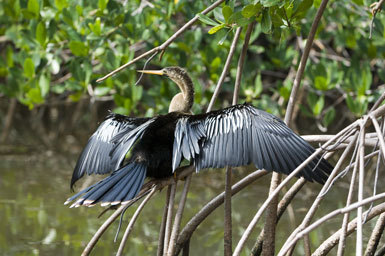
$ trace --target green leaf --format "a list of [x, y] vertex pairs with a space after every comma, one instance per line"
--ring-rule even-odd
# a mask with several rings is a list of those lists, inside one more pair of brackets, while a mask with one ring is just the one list
[[97, 35], [98, 36], [102, 35], [101, 34], [101, 21], [99, 16], [95, 21], [95, 23], [94, 24], [90, 23], [89, 26], [93, 33]]
[[109, 1], [110, 0], [99, 0], [98, 2], [98, 6], [101, 11], [105, 11], [104, 10], [106, 7]]
[[96, 96], [100, 96], [98, 97], [106, 95], [110, 92], [111, 89], [108, 87], [96, 87], [94, 90], [95, 97]]
[[293, 17], [298, 18], [296, 19], [301, 19], [305, 16], [307, 12], [313, 4], [313, 0], [302, 0], [294, 12], [291, 17], [289, 15], [289, 18]]
[[224, 7], [223, 5], [222, 12], [223, 16], [225, 20], [226, 25], [227, 24], [229, 23], [229, 19], [230, 17], [233, 13], [233, 11], [231, 7], [227, 5], [225, 5]]
[[324, 105], [324, 96], [320, 96], [315, 105], [313, 105], [312, 111], [315, 116], [319, 116], [319, 115], [323, 109]]
[[67, 7], [68, 7], [68, 3], [67, 0], [55, 0], [55, 4], [56, 8], [60, 11]]
[[250, 18], [255, 15], [258, 11], [258, 9], [256, 5], [250, 4], [248, 5], [247, 5], [243, 8], [241, 14], [242, 12], [242, 15], [246, 18]]
[[42, 97], [41, 92], [39, 87], [35, 88], [31, 88], [26, 94], [27, 98], [31, 100], [33, 104], [34, 103], [39, 104], [44, 102], [44, 98]]
[[324, 90], [328, 90], [328, 88], [327, 79], [325, 77], [321, 76], [316, 76], [314, 81], [315, 85], [314, 83], [316, 89], [326, 91]]
[[360, 75], [361, 81], [362, 82], [358, 85], [357, 92], [358, 96], [364, 96], [366, 93], [370, 88], [372, 81], [372, 75], [368, 64], [361, 70], [361, 77]]
[[263, 33], [270, 33], [272, 25], [271, 17], [268, 9], [264, 9], [262, 13], [261, 28]]
[[40, 44], [40, 45], [44, 47], [46, 40], [46, 28], [44, 22], [39, 22], [38, 26], [37, 24], [36, 33], [36, 39]]
[[196, 14], [198, 15], [200, 21], [206, 24], [214, 26], [221, 25], [207, 16], [201, 13]]
[[208, 31], [209, 34], [213, 34], [217, 32], [226, 26], [226, 24], [220, 24], [222, 25], [218, 25], [212, 28]]
[[228, 35], [230, 32], [231, 31], [233, 30], [231, 29], [229, 29], [226, 33], [220, 40], [218, 43], [218, 45], [222, 45], [226, 39]]
[[13, 49], [9, 44], [6, 49], [6, 61], [8, 68], [12, 68], [14, 66], [13, 55]]
[[39, 81], [39, 85], [41, 93], [41, 96], [44, 97], [49, 93], [50, 87], [50, 82], [49, 78], [47, 78], [44, 74], [40, 76]]
[[39, 16], [40, 6], [38, 0], [30, 0], [28, 1], [27, 10], [33, 14], [34, 14], [35, 17], [38, 17]]
[[76, 56], [87, 56], [88, 54], [88, 50], [89, 50], [87, 46], [82, 42], [78, 41], [72, 41], [69, 43], [69, 47], [72, 53]]
[[33, 78], [35, 75], [35, 69], [33, 61], [31, 58], [26, 58], [24, 62], [24, 66], [23, 64], [24, 70], [24, 75], [28, 78]]
[[256, 77], [254, 84], [255, 89], [254, 90], [254, 95], [252, 96], [257, 97], [261, 94], [262, 90], [263, 92], [263, 87], [261, 78], [261, 74], [259, 72], [258, 75]]
[[335, 117], [336, 113], [335, 109], [333, 107], [329, 109], [326, 113], [323, 119], [323, 124], [327, 127], [331, 124]]
[[282, 0], [261, 0], [260, 3], [265, 7], [269, 7], [278, 5]]

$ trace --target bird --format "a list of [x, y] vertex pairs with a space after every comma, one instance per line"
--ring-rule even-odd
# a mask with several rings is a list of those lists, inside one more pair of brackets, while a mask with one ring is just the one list
[[[289, 174], [315, 151], [313, 147], [293, 131], [279, 118], [255, 107], [248, 103], [240, 104], [202, 114], [193, 115], [191, 111], [194, 101], [194, 88], [192, 80], [185, 69], [176, 66], [164, 68], [160, 70], [143, 70], [139, 72], [164, 76], [172, 80], [179, 87], [180, 92], [173, 97], [169, 106], [169, 113], [152, 117], [129, 117], [118, 114], [110, 113], [93, 134], [80, 155], [74, 169], [71, 181], [71, 188], [83, 175], [100, 174], [111, 174], [99, 182], [82, 190], [66, 200], [65, 204], [72, 202], [71, 207], [88, 206], [93, 206], [99, 203], [103, 206], [126, 204], [138, 194], [146, 177], [158, 179], [172, 176], [181, 163], [185, 159], [195, 166], [196, 173], [205, 168], [222, 168], [227, 166], [234, 167], [254, 164], [256, 168], [285, 174]], [[316, 156], [296, 177], [303, 177], [308, 181], [324, 184], [334, 167], [322, 157]]]

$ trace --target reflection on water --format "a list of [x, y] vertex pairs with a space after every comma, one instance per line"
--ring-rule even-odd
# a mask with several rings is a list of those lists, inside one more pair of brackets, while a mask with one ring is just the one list
[[[107, 214], [98, 220], [97, 216], [101, 211], [101, 207], [70, 209], [62, 204], [72, 193], [69, 189], [69, 183], [76, 156], [67, 156], [51, 152], [34, 155], [25, 154], [13, 156], [7, 155], [0, 156], [0, 255], [80, 255], [83, 249], [93, 234], [109, 215]], [[135, 226], [125, 250], [126, 255], [154, 255], [157, 247], [157, 238], [164, 202], [165, 190], [152, 199], [143, 212]], [[270, 174], [252, 185], [233, 199], [233, 220], [234, 242], [238, 241], [241, 234], [264, 199], [268, 190]], [[223, 229], [223, 210], [221, 207], [199, 227], [191, 241], [191, 255], [223, 255]], [[182, 226], [209, 200], [223, 189], [224, 172], [220, 171], [201, 171], [198, 175], [194, 175]], [[282, 245], [282, 238], [287, 236], [288, 230], [292, 230], [294, 220], [297, 226], [305, 211], [303, 203], [307, 202], [307, 208], [314, 199], [315, 193], [322, 187], [316, 184], [307, 184], [293, 204], [293, 214], [291, 219], [286, 213], [280, 223], [279, 229], [286, 231], [277, 235], [277, 245]], [[119, 244], [113, 242], [117, 225], [116, 221], [102, 237], [93, 251], [93, 255], [111, 255], [116, 252]], [[331, 234], [327, 227], [335, 229], [340, 220], [335, 220], [322, 231], [311, 232], [311, 241], [316, 245]], [[342, 205], [343, 201], [336, 200], [339, 196], [332, 190], [336, 195], [328, 198], [319, 211], [323, 213]], [[237, 170], [234, 176], [237, 180], [246, 175], [249, 171]], [[126, 212], [123, 228], [128, 224], [128, 217], [132, 215], [134, 208]], [[297, 246], [298, 253], [302, 251], [302, 246]], [[249, 250], [254, 242], [249, 241]], [[124, 231], [119, 236], [120, 241]], [[258, 236], [256, 231], [253, 237]]]

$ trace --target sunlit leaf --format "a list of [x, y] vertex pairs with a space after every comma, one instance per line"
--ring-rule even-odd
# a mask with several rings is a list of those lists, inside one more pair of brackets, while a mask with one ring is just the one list
[[110, 0], [98, 0], [98, 6], [101, 11], [103, 11], [106, 7], [109, 1]]
[[56, 8], [60, 11], [67, 7], [68, 7], [68, 3], [67, 0], [56, 0], [54, 1], [55, 3]]
[[44, 46], [46, 41], [46, 28], [44, 22], [39, 22], [38, 26], [37, 24], [36, 33], [36, 39], [40, 44], [40, 45]]
[[36, 18], [37, 16], [38, 18], [40, 9], [39, 2], [38, 0], [28, 0], [28, 4], [27, 7], [28, 11], [32, 13]]
[[225, 27], [226, 26], [225, 24], [221, 24], [221, 25], [216, 26], [212, 28], [207, 32], [210, 34], [214, 34], [220, 30], [221, 29]]
[[322, 97], [319, 97], [315, 105], [313, 105], [312, 110], [314, 115], [317, 116], [320, 114], [323, 109], [324, 105], [324, 96], [320, 96]]
[[24, 70], [24, 75], [28, 78], [33, 78], [35, 75], [35, 68], [33, 60], [30, 58], [26, 58], [24, 62], [24, 66], [23, 64]]
[[72, 41], [69, 43], [69, 47], [72, 53], [76, 56], [87, 56], [88, 54], [88, 48], [83, 42], [77, 41]]

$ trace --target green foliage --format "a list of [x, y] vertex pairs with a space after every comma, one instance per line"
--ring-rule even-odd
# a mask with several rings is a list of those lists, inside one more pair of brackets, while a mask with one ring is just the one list
[[[171, 98], [178, 90], [165, 78], [145, 76], [141, 82], [142, 86], [133, 86], [137, 79], [136, 69], [142, 69], [145, 60], [140, 61], [114, 76], [99, 84], [93, 81], [126, 63], [145, 51], [160, 45], [188, 21], [198, 14], [199, 21], [171, 44], [165, 52], [161, 60], [156, 58], [150, 63], [158, 68], [174, 65], [184, 66], [195, 80], [197, 95], [200, 105], [194, 110], [198, 112], [208, 103], [223, 67], [235, 29], [256, 22], [251, 38], [242, 79], [240, 102], [247, 101], [275, 113], [284, 114], [280, 111], [289, 98], [294, 76], [286, 77], [297, 68], [300, 57], [296, 37], [306, 39], [320, 1], [306, 0], [259, 0], [227, 1], [204, 16], [202, 12], [212, 1], [153, 1], [147, 6], [138, 0], [129, 2], [113, 0], [84, 1], [66, 0], [5, 0], [0, 2], [0, 95], [14, 97], [31, 108], [63, 93], [75, 101], [91, 91], [86, 88], [92, 86], [93, 98], [112, 96], [118, 112], [126, 114], [138, 114], [148, 109], [147, 114], [166, 112]], [[378, 13], [374, 23], [373, 38], [369, 39], [368, 25], [371, 18], [367, 1], [342, 1], [331, 1], [322, 18], [303, 80], [305, 96], [302, 108], [303, 112], [328, 127], [333, 121], [341, 105], [331, 105], [339, 98], [344, 97], [340, 104], [346, 104], [351, 112], [351, 117], [362, 115], [385, 88], [378, 86], [385, 82], [384, 60], [385, 54], [385, 15]], [[230, 104], [236, 70], [237, 61], [233, 60], [230, 75], [226, 81], [217, 108]], [[243, 29], [240, 42], [237, 47], [235, 57], [239, 56], [246, 29]], [[280, 97], [279, 104], [271, 100], [269, 94]]]

